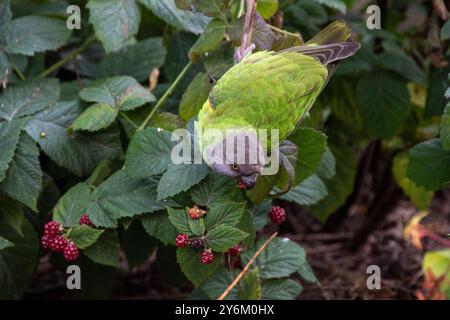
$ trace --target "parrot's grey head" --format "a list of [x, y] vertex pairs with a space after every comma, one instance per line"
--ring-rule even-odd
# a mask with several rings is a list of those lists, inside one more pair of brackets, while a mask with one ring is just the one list
[[213, 170], [220, 174], [235, 178], [237, 179], [238, 186], [242, 189], [250, 189], [254, 187], [265, 163], [265, 159], [264, 150], [259, 142], [256, 132], [252, 131], [234, 131], [225, 136], [225, 138], [214, 144], [207, 151], [207, 155], [205, 158]]

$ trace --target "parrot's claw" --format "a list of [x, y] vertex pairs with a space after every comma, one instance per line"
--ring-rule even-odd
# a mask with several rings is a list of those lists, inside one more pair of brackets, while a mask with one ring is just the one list
[[241, 49], [241, 47], [238, 47], [235, 52], [235, 59], [236, 63], [238, 63], [242, 61], [244, 57], [251, 53], [256, 47], [254, 43], [251, 43], [250, 46], [244, 49]]

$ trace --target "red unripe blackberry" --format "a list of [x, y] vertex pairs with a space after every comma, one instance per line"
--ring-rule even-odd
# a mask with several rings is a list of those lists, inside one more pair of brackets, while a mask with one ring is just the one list
[[237, 187], [238, 185], [238, 188], [242, 190], [246, 190], [247, 188], [246, 184], [242, 182], [238, 182]]
[[235, 245], [229, 249], [229, 253], [231, 256], [235, 256], [239, 255], [242, 249], [241, 248], [239, 245]]
[[62, 227], [60, 223], [56, 221], [51, 221], [47, 223], [46, 223], [44, 227], [44, 234], [51, 238], [58, 236], [62, 229]]
[[189, 241], [189, 236], [186, 234], [178, 234], [176, 237], [176, 246], [179, 247], [184, 247], [188, 245]]
[[70, 242], [64, 249], [64, 259], [67, 261], [73, 261], [77, 259], [79, 255], [79, 253], [78, 249], [73, 242]]
[[207, 213], [206, 211], [201, 209], [196, 205], [193, 206], [193, 207], [189, 209], [189, 216], [193, 219], [198, 219], [200, 218]]
[[278, 206], [272, 206], [272, 207], [269, 213], [269, 217], [271, 221], [277, 224], [279, 224], [283, 223], [286, 219], [286, 214], [284, 209]]
[[209, 264], [213, 262], [214, 260], [214, 256], [211, 250], [212, 249], [207, 249], [203, 251], [201, 257], [201, 262], [204, 264]]
[[47, 235], [44, 234], [41, 239], [41, 244], [43, 248], [47, 250], [48, 249], [50, 249], [51, 245], [52, 238], [51, 238]]
[[62, 253], [68, 244], [68, 241], [62, 236], [59, 235], [51, 239], [50, 240], [49, 245], [50, 249], [56, 252]]
[[80, 218], [79, 223], [81, 225], [86, 225], [91, 227], [95, 226], [94, 225], [87, 214], [83, 214]]

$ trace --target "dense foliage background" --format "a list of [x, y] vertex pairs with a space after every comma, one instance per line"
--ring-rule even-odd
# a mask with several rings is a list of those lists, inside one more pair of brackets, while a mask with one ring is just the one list
[[[318, 287], [321, 277], [316, 276], [299, 242], [320, 255], [301, 236], [308, 233], [350, 231], [343, 244], [350, 254], [363, 247], [406, 198], [414, 214], [449, 201], [445, 189], [450, 181], [450, 107], [446, 107], [449, 68], [447, 60], [450, 23], [445, 1], [259, 0], [252, 38], [257, 50], [278, 50], [301, 44], [330, 22], [342, 18], [350, 24], [363, 48], [355, 56], [342, 63], [308, 117], [290, 138], [299, 150], [285, 158], [295, 169], [295, 187], [280, 196], [287, 185], [287, 171], [260, 180], [255, 189], [247, 192], [237, 189], [235, 181], [213, 174], [206, 165], [172, 165], [170, 155], [173, 144], [169, 132], [184, 127], [192, 131], [192, 122], [215, 83], [234, 63], [234, 49], [241, 43], [245, 0], [110, 0], [64, 1], [4, 0], [0, 2], [0, 242], [0, 298], [33, 297], [102, 298], [132, 295], [156, 298], [218, 298], [274, 230], [279, 232], [227, 298], [249, 299], [301, 299], [302, 286]], [[406, 298], [416, 297], [415, 289], [426, 288], [419, 298], [444, 298], [449, 296], [450, 251], [424, 246], [435, 251], [425, 254], [424, 266], [411, 281]], [[44, 224], [53, 219], [64, 226], [63, 234], [81, 250], [76, 262], [64, 262], [62, 255], [45, 251], [40, 244]], [[215, 256], [212, 264], [201, 264], [199, 251], [189, 247], [175, 248], [175, 237], [179, 232], [202, 240]], [[82, 290], [65, 290], [65, 267], [74, 263], [82, 266]], [[366, 7], [376, 3], [381, 9], [381, 30], [369, 30], [366, 25]], [[288, 221], [280, 227], [268, 222], [267, 214], [273, 203], [287, 208]], [[75, 4], [81, 8], [81, 30], [68, 30], [66, 23], [68, 6]], [[417, 245], [429, 234], [416, 217], [405, 235]], [[448, 210], [440, 210], [442, 245], [448, 232]], [[200, 219], [191, 219], [187, 213], [195, 203], [209, 212]], [[81, 215], [87, 214], [94, 226], [79, 225]], [[238, 244], [241, 250], [237, 256], [228, 252]], [[326, 271], [331, 263], [324, 260], [319, 268]], [[347, 228], [356, 214], [359, 223]]]

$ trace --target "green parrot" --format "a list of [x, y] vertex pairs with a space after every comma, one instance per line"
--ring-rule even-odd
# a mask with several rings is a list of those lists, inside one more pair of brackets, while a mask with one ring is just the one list
[[[244, 58], [225, 73], [216, 83], [199, 113], [196, 128], [199, 135], [199, 145], [204, 159], [217, 173], [237, 178], [239, 187], [249, 189], [254, 186], [266, 162], [266, 153], [276, 146], [270, 145], [272, 128], [278, 130], [278, 141], [284, 141], [308, 112], [334, 72], [339, 61], [353, 55], [361, 46], [352, 40], [352, 31], [344, 21], [339, 20], [329, 25], [304, 45], [290, 48], [278, 52], [262, 51], [252, 54], [247, 54]], [[259, 129], [269, 130], [268, 138], [263, 141]], [[237, 144], [238, 139], [245, 143]], [[227, 144], [230, 140], [233, 144]]]

